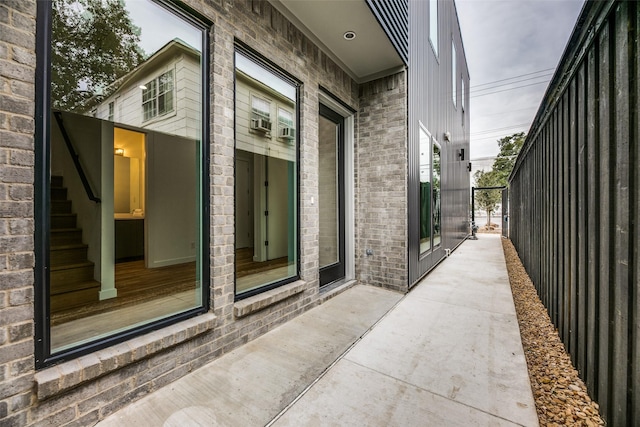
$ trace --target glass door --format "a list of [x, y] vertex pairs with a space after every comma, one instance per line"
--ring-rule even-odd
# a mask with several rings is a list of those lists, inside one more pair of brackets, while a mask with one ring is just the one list
[[344, 182], [344, 118], [324, 105], [320, 105], [319, 130], [319, 232], [320, 286], [324, 286], [345, 277], [345, 245], [344, 241], [345, 217]]

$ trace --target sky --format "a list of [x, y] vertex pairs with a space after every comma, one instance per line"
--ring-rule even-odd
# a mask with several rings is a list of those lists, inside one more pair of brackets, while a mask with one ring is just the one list
[[545, 91], [572, 32], [583, 5], [584, 0], [455, 0], [461, 28], [463, 43], [471, 79], [469, 85], [471, 128], [471, 159], [475, 169], [484, 167], [488, 170], [499, 151], [497, 140], [520, 131], [527, 132], [537, 111]]
[[174, 15], [169, 13], [160, 6], [150, 1], [139, 1], [128, 1], [125, 6], [130, 13], [130, 16], [134, 24], [139, 27], [141, 31], [140, 38], [140, 45], [147, 55], [151, 55], [175, 37], [178, 37], [191, 46], [197, 49], [201, 50], [201, 32]]

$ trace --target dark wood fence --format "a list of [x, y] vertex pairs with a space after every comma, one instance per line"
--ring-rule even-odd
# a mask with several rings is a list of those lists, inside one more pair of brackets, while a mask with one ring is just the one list
[[638, 152], [638, 82], [640, 63], [638, 56], [638, 4], [634, 1], [595, 1], [586, 3], [553, 79], [546, 93], [510, 179], [510, 236], [516, 248], [592, 397], [600, 404], [602, 413], [610, 426], [640, 426], [640, 305], [639, 252], [640, 156]]

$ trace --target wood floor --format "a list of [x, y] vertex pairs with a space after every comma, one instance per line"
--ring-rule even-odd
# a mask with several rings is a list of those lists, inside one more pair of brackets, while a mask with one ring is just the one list
[[[52, 348], [56, 351], [106, 336], [122, 330], [195, 307], [199, 305], [201, 296], [197, 289], [201, 282], [197, 276], [195, 262], [150, 269], [145, 268], [144, 260], [119, 263], [115, 264], [115, 277], [117, 297], [69, 309], [54, 311], [51, 316], [51, 336]], [[253, 262], [253, 249], [239, 249], [236, 254], [237, 291], [241, 292], [266, 283], [287, 277], [291, 268], [286, 257], [264, 262]]]
[[150, 269], [145, 268], [144, 260], [121, 263], [115, 264], [115, 278], [117, 293], [117, 297], [66, 310], [60, 310], [52, 313], [51, 324], [55, 325], [91, 315], [97, 314], [160, 297], [196, 289], [196, 263], [194, 262]]
[[253, 260], [253, 248], [242, 248], [236, 250], [236, 277], [239, 278], [258, 273], [264, 272], [288, 265], [288, 257], [283, 257], [272, 260], [261, 262], [257, 262]]

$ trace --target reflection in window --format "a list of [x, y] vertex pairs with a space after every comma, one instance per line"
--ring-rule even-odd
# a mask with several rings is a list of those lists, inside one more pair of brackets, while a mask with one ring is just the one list
[[457, 106], [457, 69], [456, 71], [457, 60], [455, 44], [452, 40], [452, 98], [454, 106]]
[[[50, 263], [49, 267], [50, 347], [43, 352], [50, 355], [202, 307], [203, 250], [201, 218], [203, 202], [201, 198], [203, 123], [202, 82], [203, 30], [150, 0], [121, 1], [117, 2], [57, 0], [52, 3], [52, 21], [50, 175]], [[69, 147], [79, 154], [80, 164], [75, 165]], [[118, 106], [118, 126], [113, 121], [116, 102]]]
[[[235, 176], [236, 284], [236, 293], [240, 298], [297, 278], [297, 148], [294, 131], [295, 127], [297, 90], [295, 86], [238, 51], [236, 57], [236, 126]], [[270, 117], [277, 117], [277, 128], [271, 126]]]
[[[461, 78], [461, 104], [463, 112], [464, 112], [465, 106], [465, 83], [464, 79]], [[463, 126], [464, 124], [464, 119], [463, 121]]]
[[432, 208], [431, 193], [431, 137], [428, 131], [421, 126], [420, 129], [419, 152], [420, 203], [420, 254], [425, 253], [431, 249], [431, 239], [432, 235], [431, 224], [431, 212]]
[[439, 144], [421, 124], [420, 128], [419, 161], [420, 189], [420, 253], [423, 254], [436, 247], [441, 243], [441, 149]]
[[142, 90], [142, 103], [145, 121], [157, 116], [161, 116], [173, 110], [173, 72], [169, 71], [165, 73], [141, 86]]
[[432, 46], [437, 58], [439, 49], [438, 44], [438, 0], [429, 0], [429, 14], [430, 18], [429, 29], [429, 35]]
[[433, 166], [432, 173], [432, 216], [433, 238], [433, 246], [434, 248], [441, 243], [441, 148], [437, 141], [433, 138], [433, 149], [432, 162]]

